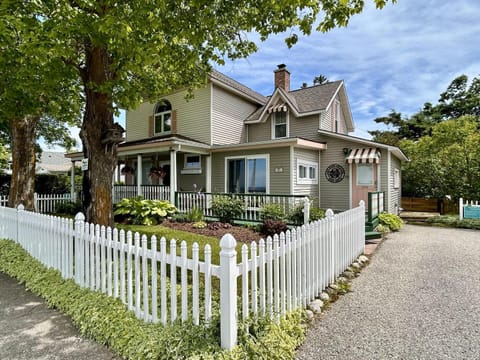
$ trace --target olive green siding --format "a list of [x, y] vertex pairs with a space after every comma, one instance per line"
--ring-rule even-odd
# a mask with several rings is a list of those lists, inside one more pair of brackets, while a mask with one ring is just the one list
[[212, 110], [212, 144], [218, 145], [231, 144], [236, 144], [245, 142], [246, 132], [244, 123], [244, 119], [249, 115], [255, 111], [257, 106], [217, 86], [213, 85]]
[[[206, 88], [198, 89], [194, 91], [194, 98], [187, 101], [185, 98], [186, 92], [181, 91], [158, 99], [167, 99], [172, 104], [172, 110], [176, 111], [177, 127], [177, 134], [191, 138], [195, 140], [209, 144], [211, 140], [210, 133], [210, 103], [211, 93], [210, 88], [212, 85], [208, 84]], [[143, 103], [135, 110], [126, 112], [126, 123], [127, 141], [143, 139], [150, 137], [149, 130], [149, 119], [153, 114], [155, 103]]]
[[[394, 213], [398, 213], [401, 203], [401, 161], [397, 158], [391, 154], [390, 167], [391, 171], [390, 172], [389, 186], [390, 192], [388, 202], [388, 212]], [[395, 169], [399, 170], [400, 183], [398, 188], [394, 188], [394, 179]]]
[[268, 120], [262, 123], [250, 124], [247, 125], [248, 137], [248, 142], [252, 142], [263, 141], [271, 140], [271, 132], [272, 134], [271, 125], [271, 121], [269, 116]]
[[[350, 208], [350, 185], [349, 181], [350, 177], [350, 173], [349, 164], [346, 163], [343, 148], [349, 148], [358, 147], [358, 145], [351, 142], [345, 141], [324, 136], [320, 136], [319, 139], [327, 142], [327, 150], [320, 153], [320, 167], [319, 171], [320, 191], [320, 207], [325, 208], [330, 208], [334, 210], [345, 210]], [[337, 183], [333, 183], [327, 180], [325, 176], [325, 172], [328, 166], [334, 164], [339, 164], [345, 169], [345, 176], [343, 180]]]
[[296, 118], [291, 113], [290, 120], [290, 132], [289, 137], [299, 137], [311, 140], [318, 141], [318, 134], [317, 132], [319, 128], [320, 124], [320, 115], [318, 114], [313, 115], [304, 117]]
[[304, 149], [294, 148], [294, 165], [293, 170], [294, 188], [293, 195], [305, 195], [317, 200], [315, 204], [318, 205], [319, 193], [319, 186], [318, 181], [314, 184], [298, 184], [298, 162], [305, 161], [309, 163], [314, 163], [318, 165], [317, 172], [317, 180], [319, 175], [318, 171], [319, 167], [319, 150], [310, 150]]
[[[178, 186], [178, 190], [183, 191], [206, 191], [206, 169], [205, 171], [206, 160], [205, 156], [201, 156], [201, 174], [182, 174], [182, 170], [184, 169], [185, 159], [185, 153], [177, 153], [177, 172]], [[194, 183], [196, 186], [195, 188]]]
[[225, 168], [225, 158], [229, 157], [255, 155], [269, 155], [269, 194], [291, 194], [290, 185], [290, 147], [280, 147], [280, 148], [249, 150], [234, 151], [216, 152], [212, 154], [212, 192], [225, 192], [225, 181], [226, 177]]

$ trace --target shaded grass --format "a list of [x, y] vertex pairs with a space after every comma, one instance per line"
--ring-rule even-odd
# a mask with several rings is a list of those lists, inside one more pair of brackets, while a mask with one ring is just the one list
[[439, 216], [435, 216], [427, 219], [425, 222], [430, 225], [434, 226], [438, 226], [458, 228], [472, 229], [476, 230], [480, 230], [480, 219], [466, 219], [460, 220], [458, 215], [441, 215]]

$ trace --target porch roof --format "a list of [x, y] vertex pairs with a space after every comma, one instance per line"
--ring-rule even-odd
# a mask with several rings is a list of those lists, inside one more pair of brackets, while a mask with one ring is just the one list
[[121, 143], [118, 147], [118, 156], [136, 154], [140, 151], [143, 153], [168, 151], [173, 149], [179, 151], [202, 153], [207, 154], [210, 147], [208, 144], [200, 142], [184, 136], [169, 134], [171, 135], [166, 135], [143, 139]]
[[265, 148], [272, 148], [277, 147], [292, 146], [300, 148], [322, 150], [327, 150], [327, 144], [323, 142], [315, 141], [296, 137], [294, 138], [288, 138], [278, 139], [263, 141], [252, 142], [237, 144], [219, 145], [215, 145], [211, 147], [211, 152], [219, 152], [231, 150], [243, 150]]

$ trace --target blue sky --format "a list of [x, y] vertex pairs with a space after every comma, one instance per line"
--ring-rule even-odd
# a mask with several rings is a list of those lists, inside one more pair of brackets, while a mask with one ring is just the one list
[[[376, 9], [372, 0], [366, 0], [366, 7], [362, 13], [354, 16], [346, 28], [338, 28], [326, 33], [315, 33], [308, 37], [300, 36], [297, 44], [289, 50], [284, 42], [285, 34], [274, 35], [265, 42], [260, 43], [258, 52], [246, 59], [236, 60], [216, 69], [266, 96], [273, 92], [273, 72], [278, 64], [285, 63], [291, 74], [291, 89], [299, 88], [303, 82], [311, 84], [314, 77], [323, 73], [330, 81], [344, 79], [356, 128], [352, 135], [369, 138], [368, 130], [386, 128], [372, 121], [377, 117], [387, 115], [392, 108], [405, 115], [410, 115], [420, 110], [426, 101], [436, 103], [440, 95], [455, 77], [465, 74], [471, 79], [480, 75], [480, 0], [400, 0], [395, 4], [388, 3], [381, 11]], [[118, 120], [124, 124], [124, 115]]]
[[325, 34], [316, 33], [308, 37], [300, 37], [298, 43], [289, 50], [284, 43], [285, 34], [274, 36], [259, 45], [259, 51], [245, 60], [236, 60], [216, 69], [267, 96], [273, 92], [273, 71], [278, 64], [285, 63], [291, 74], [291, 89], [299, 88], [304, 81], [310, 84], [315, 76], [323, 74], [330, 80], [344, 79], [356, 128], [354, 135], [369, 138], [367, 131], [382, 127], [372, 121], [377, 117], [386, 115], [393, 109], [408, 116], [420, 110], [426, 101], [436, 103], [440, 95], [455, 77], [465, 74], [471, 79], [480, 75], [480, 0], [400, 0], [395, 4], [390, 3], [381, 10], [376, 10], [372, 0], [366, 0], [366, 8], [362, 13], [351, 18], [348, 27], [333, 30]]

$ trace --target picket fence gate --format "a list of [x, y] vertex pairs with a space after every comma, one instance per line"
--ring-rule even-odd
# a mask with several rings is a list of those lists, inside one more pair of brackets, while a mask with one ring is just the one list
[[[74, 220], [25, 211], [21, 205], [16, 209], [0, 207], [0, 237], [14, 240], [46, 266], [59, 270], [63, 278], [72, 279], [80, 286], [118, 298], [140, 318], [148, 322], [160, 322], [167, 325], [179, 319], [183, 321], [190, 319], [196, 324], [208, 325], [212, 317], [213, 300], [219, 298], [221, 346], [230, 350], [236, 344], [238, 319], [267, 315], [277, 320], [288, 312], [306, 306], [342, 273], [364, 251], [364, 239], [365, 209], [363, 201], [359, 207], [337, 214], [328, 209], [326, 218], [250, 244], [241, 246], [241, 263], [237, 262], [236, 241], [232, 235], [226, 234], [220, 241], [220, 264], [212, 264], [212, 248], [207, 244], [203, 250], [201, 261], [199, 245], [195, 242], [189, 250], [184, 240], [180, 244], [178, 252], [177, 240], [157, 239], [154, 235], [149, 239], [144, 235], [87, 223], [83, 214], [79, 213]], [[237, 290], [237, 280], [241, 285]]]

